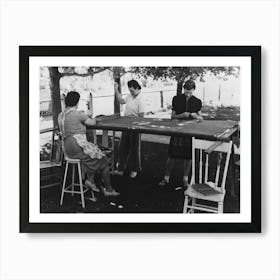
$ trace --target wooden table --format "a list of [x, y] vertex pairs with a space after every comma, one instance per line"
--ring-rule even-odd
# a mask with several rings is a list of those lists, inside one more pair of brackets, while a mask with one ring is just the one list
[[230, 120], [205, 120], [201, 121], [193, 120], [181, 120], [183, 121], [175, 120], [154, 118], [134, 117], [122, 117], [113, 115], [111, 116], [105, 116], [98, 119], [96, 125], [89, 127], [89, 129], [101, 129], [104, 131], [134, 131], [140, 133], [173, 136], [171, 135], [184, 136], [192, 136], [197, 138], [218, 141], [229, 141], [230, 137], [238, 130], [238, 123]]
[[[200, 121], [194, 120], [176, 120], [155, 118], [133, 117], [128, 117], [126, 116], [122, 117], [118, 115], [111, 115], [98, 118], [96, 125], [87, 128], [90, 130], [93, 129], [103, 130], [102, 139], [102, 146], [108, 147], [108, 131], [113, 131], [113, 139], [112, 143], [114, 143], [115, 135], [115, 131], [133, 131], [144, 134], [149, 134], [173, 136], [173, 135], [180, 136], [189, 136], [209, 140], [217, 142], [206, 151], [209, 153], [220, 143], [218, 142], [230, 141], [231, 137], [238, 129], [238, 122], [230, 120], [204, 120]], [[234, 190], [232, 188], [230, 193], [234, 194]], [[115, 148], [113, 144], [111, 148]]]

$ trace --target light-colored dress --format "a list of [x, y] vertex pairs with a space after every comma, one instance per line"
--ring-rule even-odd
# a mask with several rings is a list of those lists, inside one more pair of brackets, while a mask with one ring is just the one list
[[[119, 144], [119, 148], [118, 169], [122, 171], [129, 167], [133, 171], [138, 172], [142, 170], [141, 161], [141, 136], [138, 132], [132, 131], [123, 131], [121, 137]], [[134, 117], [138, 117], [140, 113], [144, 113], [144, 101], [142, 96], [140, 92], [136, 97], [131, 94], [128, 95], [125, 100], [126, 104], [125, 105], [125, 116]]]

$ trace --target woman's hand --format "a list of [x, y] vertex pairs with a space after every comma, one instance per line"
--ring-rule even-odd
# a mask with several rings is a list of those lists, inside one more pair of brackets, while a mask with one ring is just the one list
[[200, 115], [196, 113], [191, 113], [190, 116], [191, 114], [192, 118], [199, 120], [203, 120], [203, 117]]
[[96, 119], [94, 118], [89, 118], [84, 122], [86, 126], [89, 126], [97, 124], [96, 123]]

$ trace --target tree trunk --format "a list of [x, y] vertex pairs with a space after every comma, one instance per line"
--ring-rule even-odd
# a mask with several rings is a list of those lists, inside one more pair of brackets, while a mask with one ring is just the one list
[[221, 98], [221, 84], [219, 84], [218, 95], [218, 100], [220, 104]]
[[205, 87], [203, 87], [203, 105], [205, 105]]
[[178, 95], [182, 94], [183, 80], [179, 79], [178, 81], [177, 79], [177, 89], [176, 94]]
[[61, 75], [58, 70], [58, 67], [48, 67], [50, 76], [50, 83], [51, 99], [52, 109], [53, 123], [54, 127], [58, 127], [58, 116], [61, 111], [61, 106], [60, 87], [60, 81]]
[[[118, 83], [118, 89], [121, 94], [121, 85], [120, 76], [120, 72], [118, 68], [119, 67], [114, 67], [113, 74], [114, 82]], [[119, 114], [120, 112], [120, 105], [116, 98], [116, 96], [114, 96], [114, 114]]]

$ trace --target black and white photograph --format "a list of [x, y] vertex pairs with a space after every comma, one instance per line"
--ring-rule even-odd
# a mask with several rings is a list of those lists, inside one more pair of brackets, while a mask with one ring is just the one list
[[22, 1], [2, 0], [0, 4], [0, 133], [0, 279], [137, 280], [224, 280], [279, 280], [280, 195], [279, 191], [280, 171], [280, 109], [279, 55], [280, 43], [280, 1], [276, 0], [206, 0], [132, 0], [95, 0]]
[[111, 213], [198, 213], [205, 211], [212, 213], [240, 213], [239, 173], [240, 139], [240, 66], [220, 67], [98, 67], [94, 66], [78, 67], [59, 67], [40, 67], [40, 160], [41, 182], [40, 201], [41, 213], [74, 212]]
[[[241, 221], [245, 227], [246, 222], [254, 224], [252, 217], [259, 206], [257, 200], [253, 206], [253, 189], [243, 187], [251, 184], [251, 178], [245, 175], [251, 170], [251, 149], [258, 157], [258, 148], [251, 145], [251, 120], [250, 111], [251, 101], [258, 102], [258, 88], [251, 84], [251, 77], [258, 74], [258, 65], [251, 64], [250, 55], [258, 57], [260, 48], [232, 47], [193, 48], [189, 47], [91, 47], [36, 47], [32, 48], [21, 46], [20, 50], [23, 58], [29, 51], [29, 131], [34, 135], [37, 129], [39, 137], [29, 137], [30, 168], [41, 171], [30, 178], [28, 210], [30, 221], [42, 222], [97, 223], [119, 223], [120, 229], [122, 223], [138, 223], [136, 231], [145, 223], [161, 223], [167, 226], [169, 222], [191, 227], [187, 230], [195, 231], [198, 223], [212, 223], [213, 231], [240, 230], [232, 224]], [[61, 51], [68, 51], [78, 55], [60, 55]], [[222, 223], [228, 223], [232, 229], [222, 228]], [[250, 94], [251, 86], [256, 88], [255, 95]], [[86, 49], [92, 56], [83, 55]], [[199, 49], [203, 56], [195, 56]], [[221, 51], [225, 51], [225, 55], [215, 55]], [[40, 156], [40, 162], [33, 161]], [[246, 151], [242, 157], [241, 151]], [[140, 231], [148, 230], [143, 227]]]

